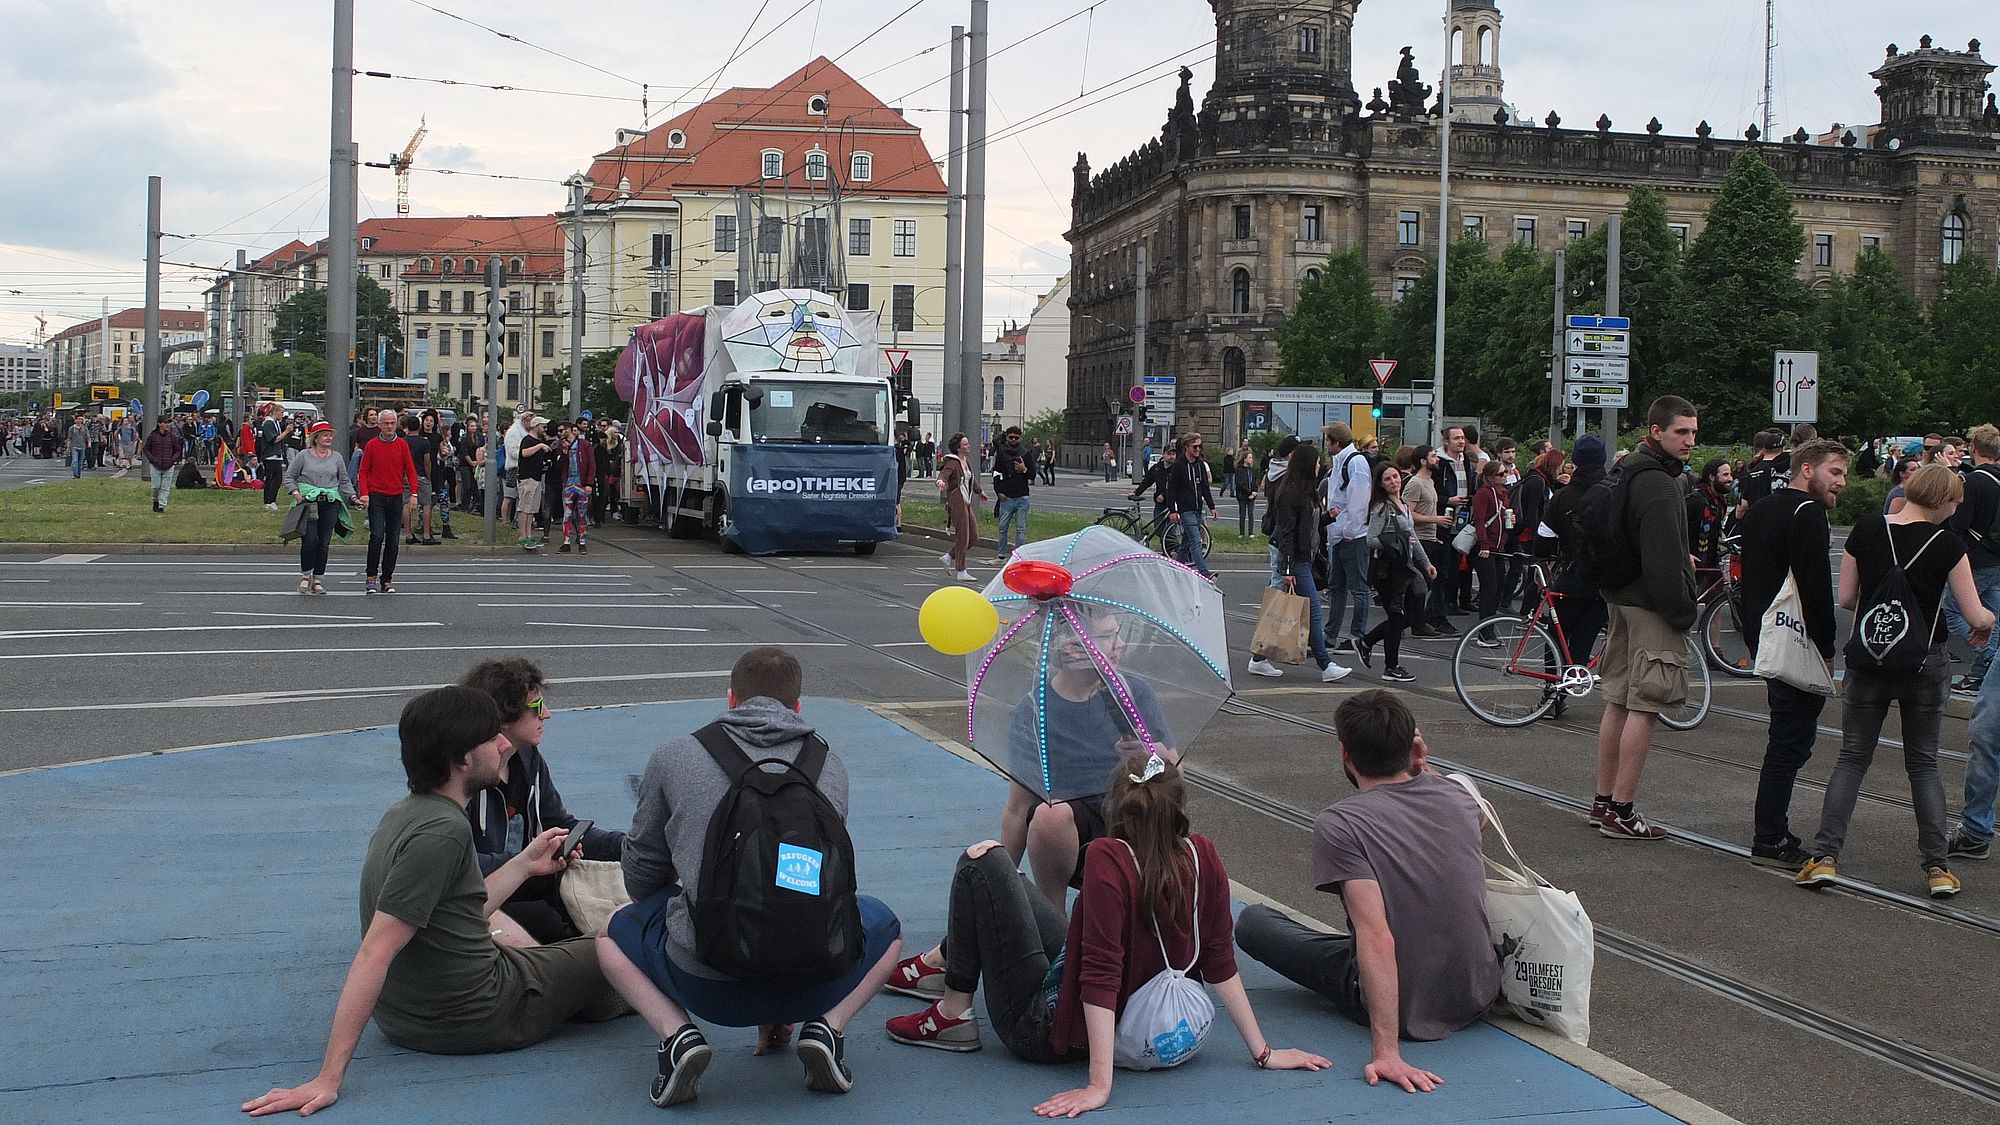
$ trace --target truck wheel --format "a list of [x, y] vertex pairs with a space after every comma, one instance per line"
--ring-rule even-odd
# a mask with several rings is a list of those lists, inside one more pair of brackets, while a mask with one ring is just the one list
[[856, 543], [853, 548], [855, 555], [863, 557], [875, 556], [878, 544], [874, 542]]
[[667, 531], [670, 538], [680, 540], [691, 540], [701, 538], [705, 530], [704, 524], [701, 519], [684, 515], [677, 510], [669, 510], [665, 520]]
[[727, 494], [717, 491], [712, 497], [709, 503], [705, 530], [716, 539], [725, 554], [740, 554], [744, 551], [740, 546], [724, 537], [723, 530], [726, 523], [727, 507]]

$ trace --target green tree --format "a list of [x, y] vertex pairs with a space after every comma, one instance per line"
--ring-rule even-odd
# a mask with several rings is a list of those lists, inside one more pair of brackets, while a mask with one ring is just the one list
[[1047, 444], [1059, 443], [1065, 424], [1065, 411], [1059, 407], [1050, 407], [1028, 419], [1023, 426], [1025, 436], [1029, 439], [1038, 439]]
[[1904, 282], [1892, 260], [1878, 248], [1869, 248], [1859, 256], [1853, 274], [1835, 278], [1821, 302], [1820, 428], [1828, 434], [1873, 435], [1904, 433], [1921, 420], [1921, 389], [1917, 374], [1926, 364], [1929, 339], [1919, 300]]
[[[255, 386], [280, 387], [294, 395], [309, 390], [323, 390], [325, 386], [324, 361], [317, 355], [296, 353], [290, 357], [274, 352], [246, 357], [244, 380], [246, 398]], [[190, 395], [199, 390], [208, 390], [213, 400], [234, 390], [233, 363], [226, 361], [202, 364], [175, 382], [173, 389], [176, 393]]]
[[1303, 282], [1297, 307], [1276, 334], [1280, 353], [1279, 386], [1337, 387], [1363, 386], [1367, 380], [1367, 360], [1377, 354], [1387, 317], [1359, 249], [1351, 249], [1330, 256], [1321, 277]]
[[1769, 423], [1769, 378], [1774, 351], [1810, 347], [1816, 333], [1812, 293], [1796, 274], [1806, 237], [1795, 216], [1791, 198], [1768, 165], [1753, 151], [1744, 151], [1734, 161], [1708, 214], [1706, 227], [1684, 260], [1677, 299], [1666, 328], [1673, 349], [1658, 387], [1691, 399], [1700, 411], [1703, 431], [1722, 439], [1755, 431]]
[[[586, 353], [583, 358], [583, 408], [592, 412], [594, 418], [623, 418], [630, 409], [617, 395], [615, 380], [616, 364], [622, 348]], [[565, 411], [569, 396], [569, 368], [565, 363], [543, 379], [538, 391], [537, 405], [553, 414], [575, 416], [576, 412]]]
[[[1652, 186], [1635, 186], [1621, 215], [1621, 275], [1619, 315], [1632, 319], [1632, 397], [1636, 407], [1674, 389], [1666, 384], [1670, 357], [1675, 350], [1668, 326], [1678, 299], [1682, 256], [1678, 237], [1669, 226], [1664, 197]], [[1607, 313], [1605, 259], [1608, 239], [1602, 226], [1583, 241], [1568, 248], [1565, 266], [1565, 313]]]
[[[1476, 379], [1477, 327], [1481, 315], [1465, 299], [1470, 287], [1496, 266], [1488, 243], [1477, 232], [1467, 231], [1452, 245], [1448, 258], [1446, 297], [1446, 355], [1449, 377]], [[1433, 367], [1437, 266], [1433, 257], [1405, 295], [1390, 307], [1381, 350], [1389, 357], [1399, 360], [1398, 379], [1430, 379]], [[1447, 384], [1450, 413], [1459, 416], [1457, 382]]]
[[1469, 279], [1467, 332], [1478, 340], [1471, 370], [1477, 373], [1448, 386], [1453, 414], [1474, 414], [1498, 432], [1525, 439], [1546, 432], [1550, 417], [1549, 359], [1552, 346], [1553, 258], [1539, 255], [1523, 243], [1511, 243], [1491, 269]]
[[[404, 342], [399, 318], [386, 289], [364, 274], [357, 278], [355, 346], [357, 363], [363, 372], [373, 372], [377, 337], [387, 338], [388, 346], [388, 371], [402, 371]], [[272, 330], [271, 348], [275, 351], [287, 350], [318, 356], [324, 356], [327, 321], [327, 295], [324, 287], [304, 289], [278, 306]]]
[[1930, 331], [1935, 347], [1928, 386], [1929, 422], [1958, 430], [1962, 423], [2000, 419], [2000, 331], [2000, 275], [1980, 256], [1968, 254], [1945, 271], [1942, 289], [1931, 308]]

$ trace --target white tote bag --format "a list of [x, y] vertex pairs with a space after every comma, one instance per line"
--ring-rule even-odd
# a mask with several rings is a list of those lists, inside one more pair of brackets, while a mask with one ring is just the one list
[[1486, 909], [1488, 929], [1500, 961], [1502, 998], [1509, 1010], [1520, 1019], [1587, 1046], [1590, 1028], [1589, 1007], [1594, 958], [1594, 927], [1575, 894], [1552, 887], [1521, 860], [1496, 813], [1468, 776], [1453, 773], [1450, 778], [1471, 793], [1513, 864], [1511, 868], [1488, 858]]
[[1154, 929], [1166, 967], [1134, 992], [1117, 1020], [1113, 1056], [1114, 1064], [1125, 1069], [1144, 1070], [1177, 1066], [1197, 1053], [1213, 1021], [1214, 1007], [1203, 986], [1186, 976], [1200, 960], [1199, 857], [1195, 852], [1194, 909], [1191, 931], [1194, 938], [1194, 953], [1187, 968], [1177, 969], [1170, 962], [1155, 920]]
[[1753, 670], [1757, 676], [1781, 681], [1797, 689], [1828, 697], [1835, 695], [1835, 686], [1825, 662], [1808, 635], [1804, 620], [1804, 612], [1795, 577], [1789, 573], [1769, 609], [1763, 614], [1759, 626], [1758, 650]]

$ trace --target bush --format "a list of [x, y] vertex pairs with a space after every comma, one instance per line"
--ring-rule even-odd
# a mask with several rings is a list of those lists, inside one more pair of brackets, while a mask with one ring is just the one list
[[1850, 476], [1847, 484], [1842, 490], [1831, 519], [1832, 524], [1851, 527], [1866, 515], [1880, 514], [1892, 485], [1888, 481], [1877, 478], [1861, 478]]

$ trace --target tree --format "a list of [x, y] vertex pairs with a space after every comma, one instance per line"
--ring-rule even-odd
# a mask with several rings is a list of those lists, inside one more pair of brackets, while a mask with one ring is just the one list
[[[1473, 282], [1495, 266], [1489, 245], [1476, 231], [1467, 231], [1452, 245], [1448, 258], [1446, 305], [1446, 355], [1449, 377], [1476, 379], [1477, 313], [1464, 298]], [[1431, 378], [1433, 364], [1437, 274], [1436, 261], [1431, 259], [1406, 295], [1390, 308], [1381, 351], [1399, 361], [1398, 376], [1414, 380]], [[1455, 416], [1465, 413], [1458, 408], [1457, 382], [1447, 385], [1450, 413]]]
[[1452, 394], [1453, 413], [1476, 415], [1496, 431], [1522, 438], [1545, 432], [1550, 421], [1550, 383], [1549, 360], [1552, 346], [1553, 260], [1518, 242], [1508, 245], [1492, 268], [1469, 279], [1467, 332], [1476, 332], [1479, 341], [1474, 357], [1474, 376], [1460, 380]]
[[1851, 275], [1834, 278], [1821, 303], [1820, 429], [1829, 434], [1865, 436], [1904, 433], [1921, 420], [1921, 390], [1917, 375], [1926, 365], [1929, 339], [1919, 300], [1906, 285], [1890, 257], [1872, 246], [1861, 254]]
[[[286, 388], [293, 395], [309, 390], [323, 390], [325, 386], [324, 364], [318, 356], [297, 353], [288, 358], [279, 352], [248, 356], [245, 361], [244, 387], [246, 398], [252, 395], [251, 387], [270, 386]], [[173, 391], [189, 396], [198, 390], [208, 390], [213, 399], [234, 391], [233, 363], [220, 361], [201, 365], [175, 382]]]
[[1025, 436], [1031, 440], [1038, 439], [1046, 444], [1053, 445], [1059, 441], [1065, 424], [1065, 411], [1059, 407], [1050, 407], [1027, 419], [1023, 427]]
[[1956, 429], [1961, 422], [1990, 421], [2000, 417], [2000, 334], [1994, 330], [2000, 323], [2000, 277], [1981, 256], [1968, 254], [1946, 270], [1940, 295], [1934, 300], [1929, 327], [1935, 350], [1929, 383], [1930, 422]]
[[[357, 364], [364, 373], [373, 371], [377, 337], [386, 338], [388, 345], [388, 371], [401, 371], [404, 343], [399, 317], [387, 291], [374, 280], [364, 275], [357, 277], [355, 347]], [[327, 321], [327, 295], [324, 287], [304, 289], [277, 307], [270, 345], [275, 352], [284, 350], [324, 357]]]
[[[1674, 389], [1666, 385], [1670, 357], [1675, 349], [1669, 323], [1678, 298], [1682, 257], [1678, 237], [1669, 226], [1664, 197], [1650, 185], [1634, 187], [1621, 217], [1621, 277], [1619, 314], [1632, 320], [1631, 348], [1632, 398], [1636, 407]], [[1584, 240], [1568, 248], [1565, 266], [1566, 313], [1606, 313], [1606, 230], [1601, 227]]]
[[1673, 350], [1658, 389], [1675, 392], [1696, 403], [1704, 431], [1723, 439], [1745, 436], [1768, 424], [1770, 371], [1774, 351], [1811, 347], [1814, 335], [1813, 296], [1796, 272], [1806, 241], [1787, 192], [1757, 152], [1747, 150], [1735, 158], [1708, 213], [1707, 226], [1685, 258], [1676, 302], [1667, 327]]
[[1279, 386], [1340, 387], [1366, 385], [1368, 360], [1377, 354], [1388, 315], [1375, 293], [1366, 262], [1357, 248], [1331, 255], [1321, 277], [1303, 282], [1297, 307], [1276, 334], [1280, 355]]
[[[586, 353], [583, 358], [583, 408], [592, 412], [594, 418], [623, 417], [630, 408], [618, 397], [615, 382], [616, 365], [623, 348], [615, 348]], [[569, 397], [569, 368], [565, 363], [543, 379], [538, 391], [537, 405], [553, 414], [561, 415]], [[575, 417], [578, 412], [570, 412], [568, 416]]]

